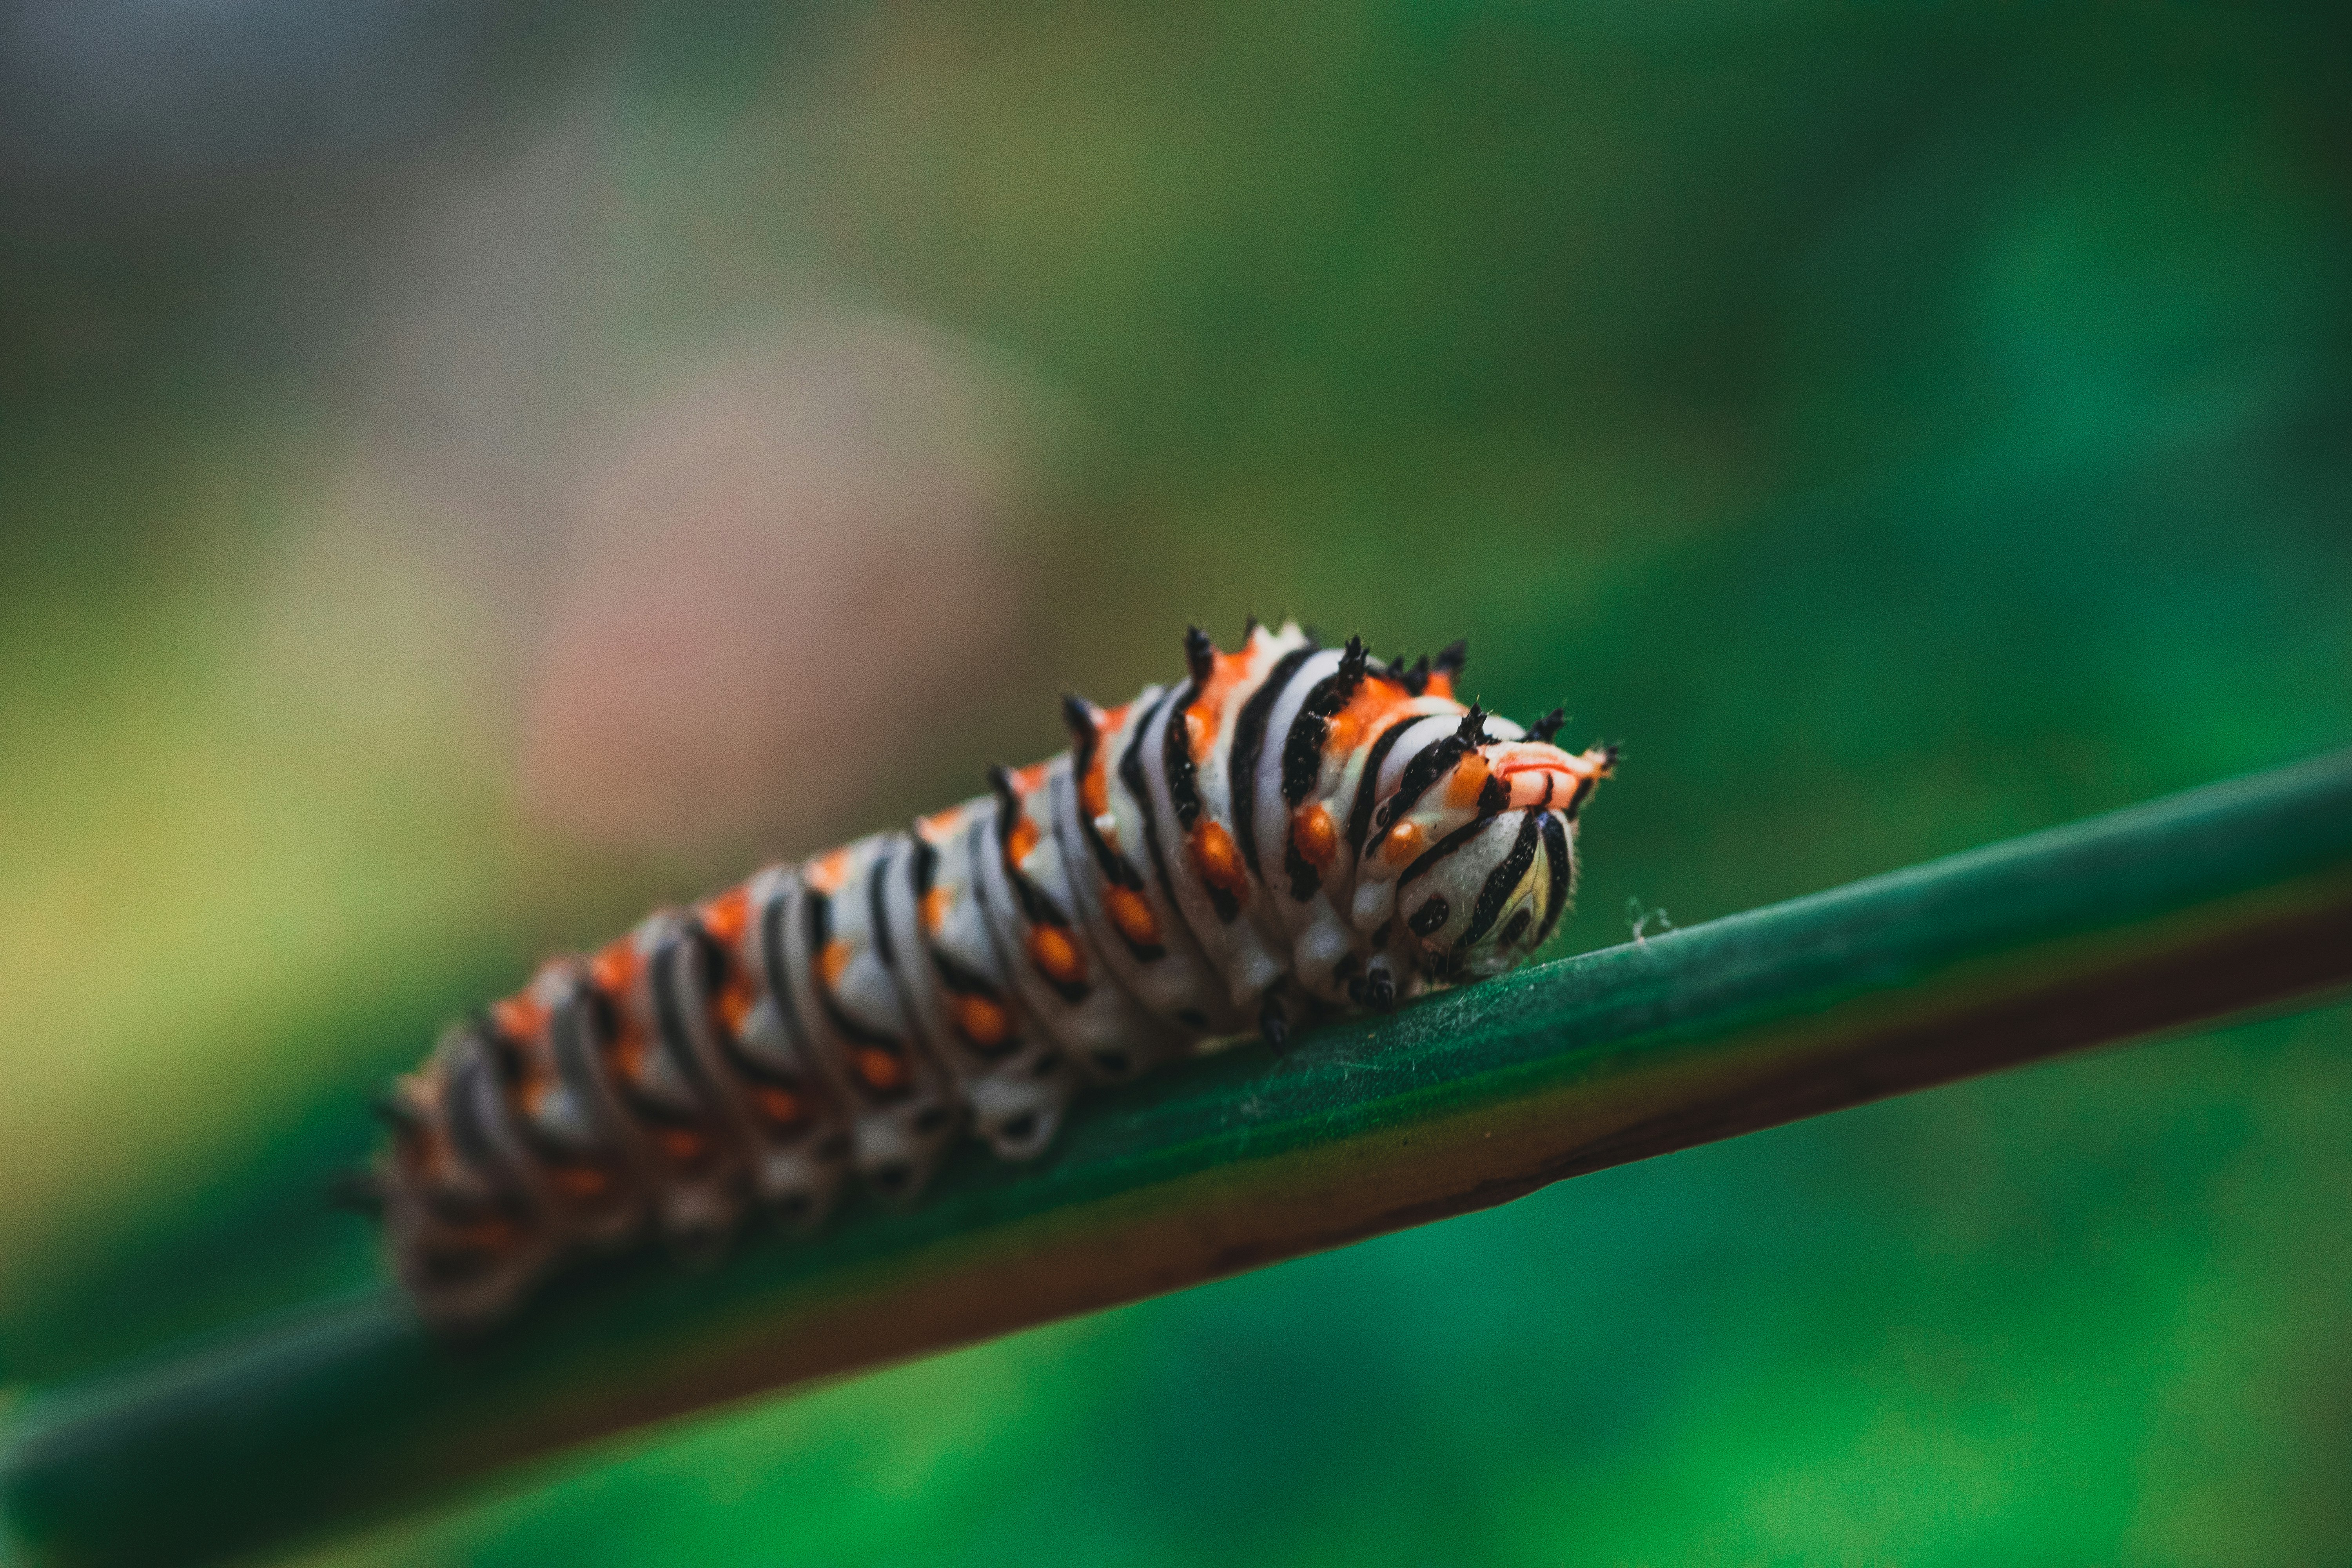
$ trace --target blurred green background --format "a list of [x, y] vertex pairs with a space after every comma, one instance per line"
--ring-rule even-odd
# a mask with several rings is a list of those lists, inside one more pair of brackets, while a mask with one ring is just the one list
[[[1628, 758], [1587, 819], [1585, 894], [1559, 952], [1624, 941], [1633, 901], [1688, 923], [2352, 741], [2352, 27], [2322, 5], [1382, 4], [876, 5], [100, 0], [0, 13], [0, 1386], [47, 1384], [376, 1276], [368, 1228], [320, 1205], [323, 1175], [368, 1146], [363, 1093], [546, 949], [597, 942], [646, 907], [973, 790], [982, 764], [1050, 752], [1064, 683], [1108, 701], [1176, 668], [1178, 632], [1286, 610], [1391, 650], [1472, 636], [1471, 689], [1522, 719], [1559, 702]], [[583, 1459], [317, 1559], [369, 1563], [2340, 1562], [2352, 1531], [2352, 1016], [2342, 1009], [2012, 1074], [1585, 1179], [1482, 1215], [736, 1414]]]

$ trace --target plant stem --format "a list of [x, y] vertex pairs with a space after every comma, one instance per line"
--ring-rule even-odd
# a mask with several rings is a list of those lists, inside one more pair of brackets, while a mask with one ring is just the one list
[[965, 1159], [910, 1213], [860, 1208], [812, 1243], [761, 1238], [709, 1274], [639, 1258], [580, 1279], [484, 1342], [453, 1348], [425, 1336], [389, 1295], [333, 1303], [164, 1365], [30, 1401], [0, 1473], [0, 1505], [35, 1562], [79, 1564], [189, 1563], [251, 1552], [411, 1508], [520, 1461], [719, 1403], [908, 1358], [1505, 1201], [1561, 1178], [2053, 1055], [2311, 1000], [2352, 982], [2352, 752], [2343, 752], [1727, 919], [1543, 966], [1320, 1031], [1281, 1058], [1240, 1048], [1087, 1105], [1041, 1169]]

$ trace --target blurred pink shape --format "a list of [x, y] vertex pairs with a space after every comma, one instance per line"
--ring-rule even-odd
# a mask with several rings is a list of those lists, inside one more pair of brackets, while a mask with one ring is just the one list
[[559, 829], [614, 847], [672, 849], [758, 837], [793, 846], [848, 816], [882, 770], [919, 753], [931, 718], [980, 689], [1017, 628], [1017, 576], [1000, 541], [1015, 479], [1013, 387], [950, 343], [908, 323], [866, 321], [809, 331], [755, 358], [702, 374], [688, 390], [630, 418], [608, 461], [589, 475], [568, 561], [561, 563], [522, 731], [522, 789], [528, 809]]

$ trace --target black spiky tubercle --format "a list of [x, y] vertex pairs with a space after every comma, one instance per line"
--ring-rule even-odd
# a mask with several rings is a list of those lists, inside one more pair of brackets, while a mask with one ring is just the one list
[[1094, 707], [1076, 693], [1065, 692], [1062, 700], [1062, 712], [1065, 727], [1074, 745], [1083, 749], [1093, 744], [1097, 731]]
[[1215, 656], [1214, 645], [1206, 632], [1197, 626], [1188, 626], [1184, 639], [1184, 653], [1189, 675], [1196, 688], [1207, 682], [1213, 672]]

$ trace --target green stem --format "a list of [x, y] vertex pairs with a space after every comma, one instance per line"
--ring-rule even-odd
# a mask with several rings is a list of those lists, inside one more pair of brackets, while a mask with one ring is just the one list
[[168, 1364], [32, 1401], [0, 1472], [0, 1504], [35, 1561], [74, 1564], [182, 1563], [247, 1553], [409, 1508], [517, 1462], [714, 1404], [911, 1357], [1505, 1201], [1564, 1177], [2052, 1055], [2311, 999], [2352, 982], [2352, 752], [2345, 752], [1636, 943], [1542, 966], [1319, 1033], [1280, 1059], [1243, 1048], [1088, 1105], [1040, 1170], [966, 1159], [911, 1213], [853, 1212], [814, 1243], [756, 1242], [719, 1270], [698, 1275], [642, 1258], [583, 1279], [487, 1342], [451, 1348], [425, 1337], [389, 1296], [331, 1304]]

